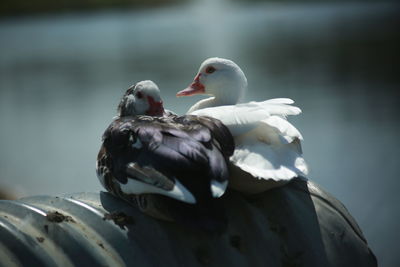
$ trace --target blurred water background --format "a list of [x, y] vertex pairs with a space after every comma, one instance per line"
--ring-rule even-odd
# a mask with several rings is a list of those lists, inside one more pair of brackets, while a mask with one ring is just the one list
[[397, 243], [400, 238], [399, 223], [399, 179], [396, 171], [399, 164], [398, 150], [400, 101], [399, 96], [399, 4], [395, 2], [286, 2], [250, 2], [209, 0], [188, 2], [153, 8], [53, 14], [38, 16], [2, 17], [0, 24], [0, 189], [18, 197], [32, 195], [101, 190], [94, 169], [102, 133], [115, 114], [118, 102], [127, 87], [139, 80], [152, 79], [160, 86], [166, 107], [182, 114], [201, 97], [175, 99], [175, 93], [190, 84], [202, 60], [212, 56], [231, 58], [239, 64], [245, 72], [249, 81], [247, 100], [261, 100], [277, 97], [290, 97], [303, 109], [303, 115], [289, 118], [304, 134], [304, 151], [311, 170], [310, 177], [343, 202], [359, 223], [379, 261], [380, 266], [400, 266]]

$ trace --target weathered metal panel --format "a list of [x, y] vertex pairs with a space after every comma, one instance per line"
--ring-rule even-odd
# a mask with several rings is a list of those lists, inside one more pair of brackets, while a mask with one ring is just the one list
[[285, 186], [251, 197], [245, 197], [235, 192], [227, 192], [223, 199], [229, 222], [226, 232], [219, 234], [213, 234], [190, 228], [174, 223], [157, 220], [142, 213], [135, 207], [107, 193], [77, 193], [60, 196], [36, 196], [13, 201], [0, 200], [0, 265], [7, 266], [160, 266], [323, 266], [376, 266], [376, 260], [356, 223], [341, 203], [312, 183], [298, 180]]

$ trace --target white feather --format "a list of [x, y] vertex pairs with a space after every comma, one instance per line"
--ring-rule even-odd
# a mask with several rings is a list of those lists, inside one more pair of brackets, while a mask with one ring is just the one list
[[149, 184], [139, 181], [135, 179], [128, 179], [127, 184], [119, 183], [122, 192], [126, 194], [139, 194], [152, 193], [164, 195], [190, 204], [195, 204], [196, 200], [192, 194], [175, 178], [175, 185], [171, 191], [167, 191]]
[[292, 99], [283, 98], [272, 99], [261, 102], [251, 102], [243, 104], [232, 105], [213, 107], [202, 109], [191, 112], [192, 115], [210, 116], [221, 120], [228, 128], [234, 137], [235, 141], [235, 150], [234, 154], [230, 159], [232, 163], [255, 177], [260, 179], [287, 180], [300, 175], [306, 175], [308, 171], [304, 160], [302, 156], [301, 146], [299, 140], [302, 140], [302, 135], [293, 125], [286, 120], [286, 115], [296, 115], [302, 113], [298, 107], [288, 105], [294, 103]]
[[211, 189], [212, 195], [214, 198], [218, 198], [222, 196], [225, 192], [228, 184], [228, 181], [221, 182], [215, 181], [217, 180], [212, 180], [211, 183]]

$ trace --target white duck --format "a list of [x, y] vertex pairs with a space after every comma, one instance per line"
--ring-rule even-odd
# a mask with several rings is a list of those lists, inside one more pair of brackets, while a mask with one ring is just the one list
[[192, 84], [187, 88], [177, 93], [177, 96], [189, 96], [197, 94], [205, 94], [213, 96], [200, 101], [189, 109], [188, 114], [213, 117], [218, 119], [226, 125], [234, 137], [235, 143], [235, 152], [230, 158], [230, 177], [229, 186], [234, 189], [246, 193], [253, 194], [262, 192], [266, 190], [283, 184], [298, 176], [303, 177], [309, 172], [302, 154], [301, 144], [302, 136], [298, 130], [286, 120], [286, 115], [297, 115], [301, 113], [300, 108], [289, 105], [295, 102], [287, 98], [280, 98], [268, 100], [261, 102], [253, 102], [237, 104], [247, 89], [247, 80], [242, 70], [233, 61], [220, 58], [209, 58], [202, 63]]

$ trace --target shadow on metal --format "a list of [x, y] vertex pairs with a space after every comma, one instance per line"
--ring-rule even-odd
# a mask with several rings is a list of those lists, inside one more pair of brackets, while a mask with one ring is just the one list
[[231, 190], [222, 198], [228, 215], [229, 224], [224, 234], [211, 234], [170, 222], [160, 221], [145, 215], [136, 208], [108, 193], [81, 193], [67, 194], [59, 197], [45, 196], [35, 196], [14, 201], [6, 200], [0, 201], [0, 265], [9, 266], [124, 266], [128, 265], [145, 266], [316, 266], [376, 266], [377, 262], [357, 224], [341, 203], [312, 183], [299, 179], [285, 186], [251, 197], [245, 197]]

